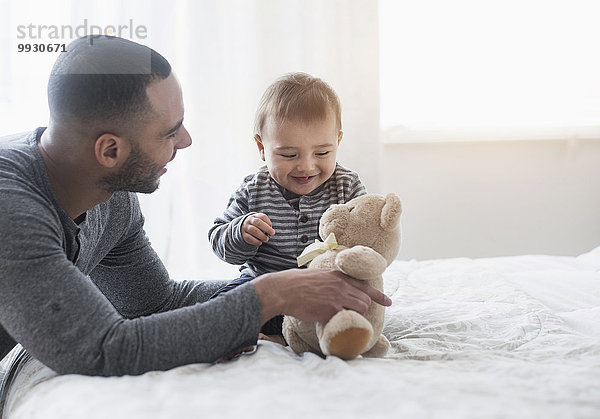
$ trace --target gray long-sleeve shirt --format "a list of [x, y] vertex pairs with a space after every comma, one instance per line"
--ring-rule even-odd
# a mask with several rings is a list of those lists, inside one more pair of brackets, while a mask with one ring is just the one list
[[151, 247], [143, 229], [143, 218], [135, 193], [117, 192], [107, 201], [87, 211], [84, 221], [78, 224], [68, 217], [55, 198], [38, 144], [43, 128], [33, 132], [0, 139], [0, 339], [0, 350], [10, 348], [15, 341], [20, 343], [36, 358], [59, 373], [77, 373], [95, 375], [140, 374], [150, 370], [163, 370], [190, 363], [212, 361], [241, 347], [255, 344], [260, 329], [261, 311], [257, 294], [251, 284], [246, 284], [220, 298], [205, 302], [221, 283], [171, 280], [162, 263]]

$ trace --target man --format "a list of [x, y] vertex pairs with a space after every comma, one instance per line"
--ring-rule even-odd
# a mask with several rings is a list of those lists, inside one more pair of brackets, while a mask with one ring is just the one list
[[25, 135], [6, 136], [0, 143], [0, 359], [18, 342], [34, 357], [57, 372], [96, 375], [140, 374], [150, 370], [164, 370], [185, 364], [212, 361], [256, 343], [261, 325], [276, 315], [285, 314], [312, 321], [325, 321], [343, 307], [365, 313], [371, 301], [389, 306], [390, 301], [381, 293], [336, 271], [292, 270], [262, 276], [217, 299], [206, 301], [223, 284], [218, 282], [172, 281], [143, 232], [143, 218], [134, 192], [153, 193], [178, 150], [189, 146], [192, 140], [183, 123], [184, 111], [181, 90], [168, 62], [157, 52], [130, 41], [112, 37], [92, 36], [76, 40], [56, 60], [48, 82], [49, 126]]

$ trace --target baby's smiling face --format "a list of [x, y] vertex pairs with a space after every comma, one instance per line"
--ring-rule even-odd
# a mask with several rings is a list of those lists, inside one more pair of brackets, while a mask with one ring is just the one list
[[308, 122], [290, 120], [280, 121], [273, 118], [267, 118], [262, 133], [262, 137], [256, 136], [255, 138], [261, 158], [265, 161], [271, 177], [280, 185], [292, 192], [301, 195], [308, 194], [317, 188], [330, 178], [335, 170], [337, 149], [342, 137], [342, 131], [338, 130], [336, 120], [330, 111], [325, 119]]

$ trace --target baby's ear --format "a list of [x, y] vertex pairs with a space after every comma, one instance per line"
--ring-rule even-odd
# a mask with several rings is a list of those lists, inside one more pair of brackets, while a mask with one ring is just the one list
[[254, 139], [258, 148], [259, 152], [259, 154], [262, 160], [265, 161], [264, 146], [261, 139], [260, 135], [256, 134], [254, 135]]
[[382, 209], [381, 216], [381, 227], [385, 230], [392, 230], [398, 226], [400, 217], [402, 210], [401, 202], [398, 196], [390, 192], [385, 199], [385, 203]]

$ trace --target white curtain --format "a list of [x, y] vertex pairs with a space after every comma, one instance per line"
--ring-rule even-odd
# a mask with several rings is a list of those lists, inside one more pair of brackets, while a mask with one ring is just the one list
[[[53, 2], [1, 0], [2, 16], [0, 92], [1, 134], [28, 130], [47, 123], [45, 84], [56, 53], [16, 53], [18, 43], [37, 41], [32, 39], [17, 39], [17, 25], [80, 25], [115, 25], [144, 26], [147, 30], [147, 38], [137, 39], [126, 32], [122, 36], [144, 43], [162, 53], [171, 63], [182, 85], [186, 108], [185, 123], [194, 141], [191, 147], [179, 152], [156, 193], [140, 197], [146, 218], [147, 231], [156, 249], [174, 278], [196, 277], [224, 264], [214, 256], [208, 242], [207, 232], [216, 216], [224, 210], [228, 198], [244, 177], [261, 165], [252, 137], [254, 112], [262, 92], [274, 79], [287, 72], [304, 71], [320, 77], [329, 82], [339, 94], [342, 102], [344, 138], [339, 153], [339, 162], [358, 171], [370, 192], [378, 192], [379, 132], [378, 23], [377, 0], [214, 0], [144, 1], [140, 0], [91, 2], [62, 0]], [[231, 266], [231, 276], [237, 270]]]

